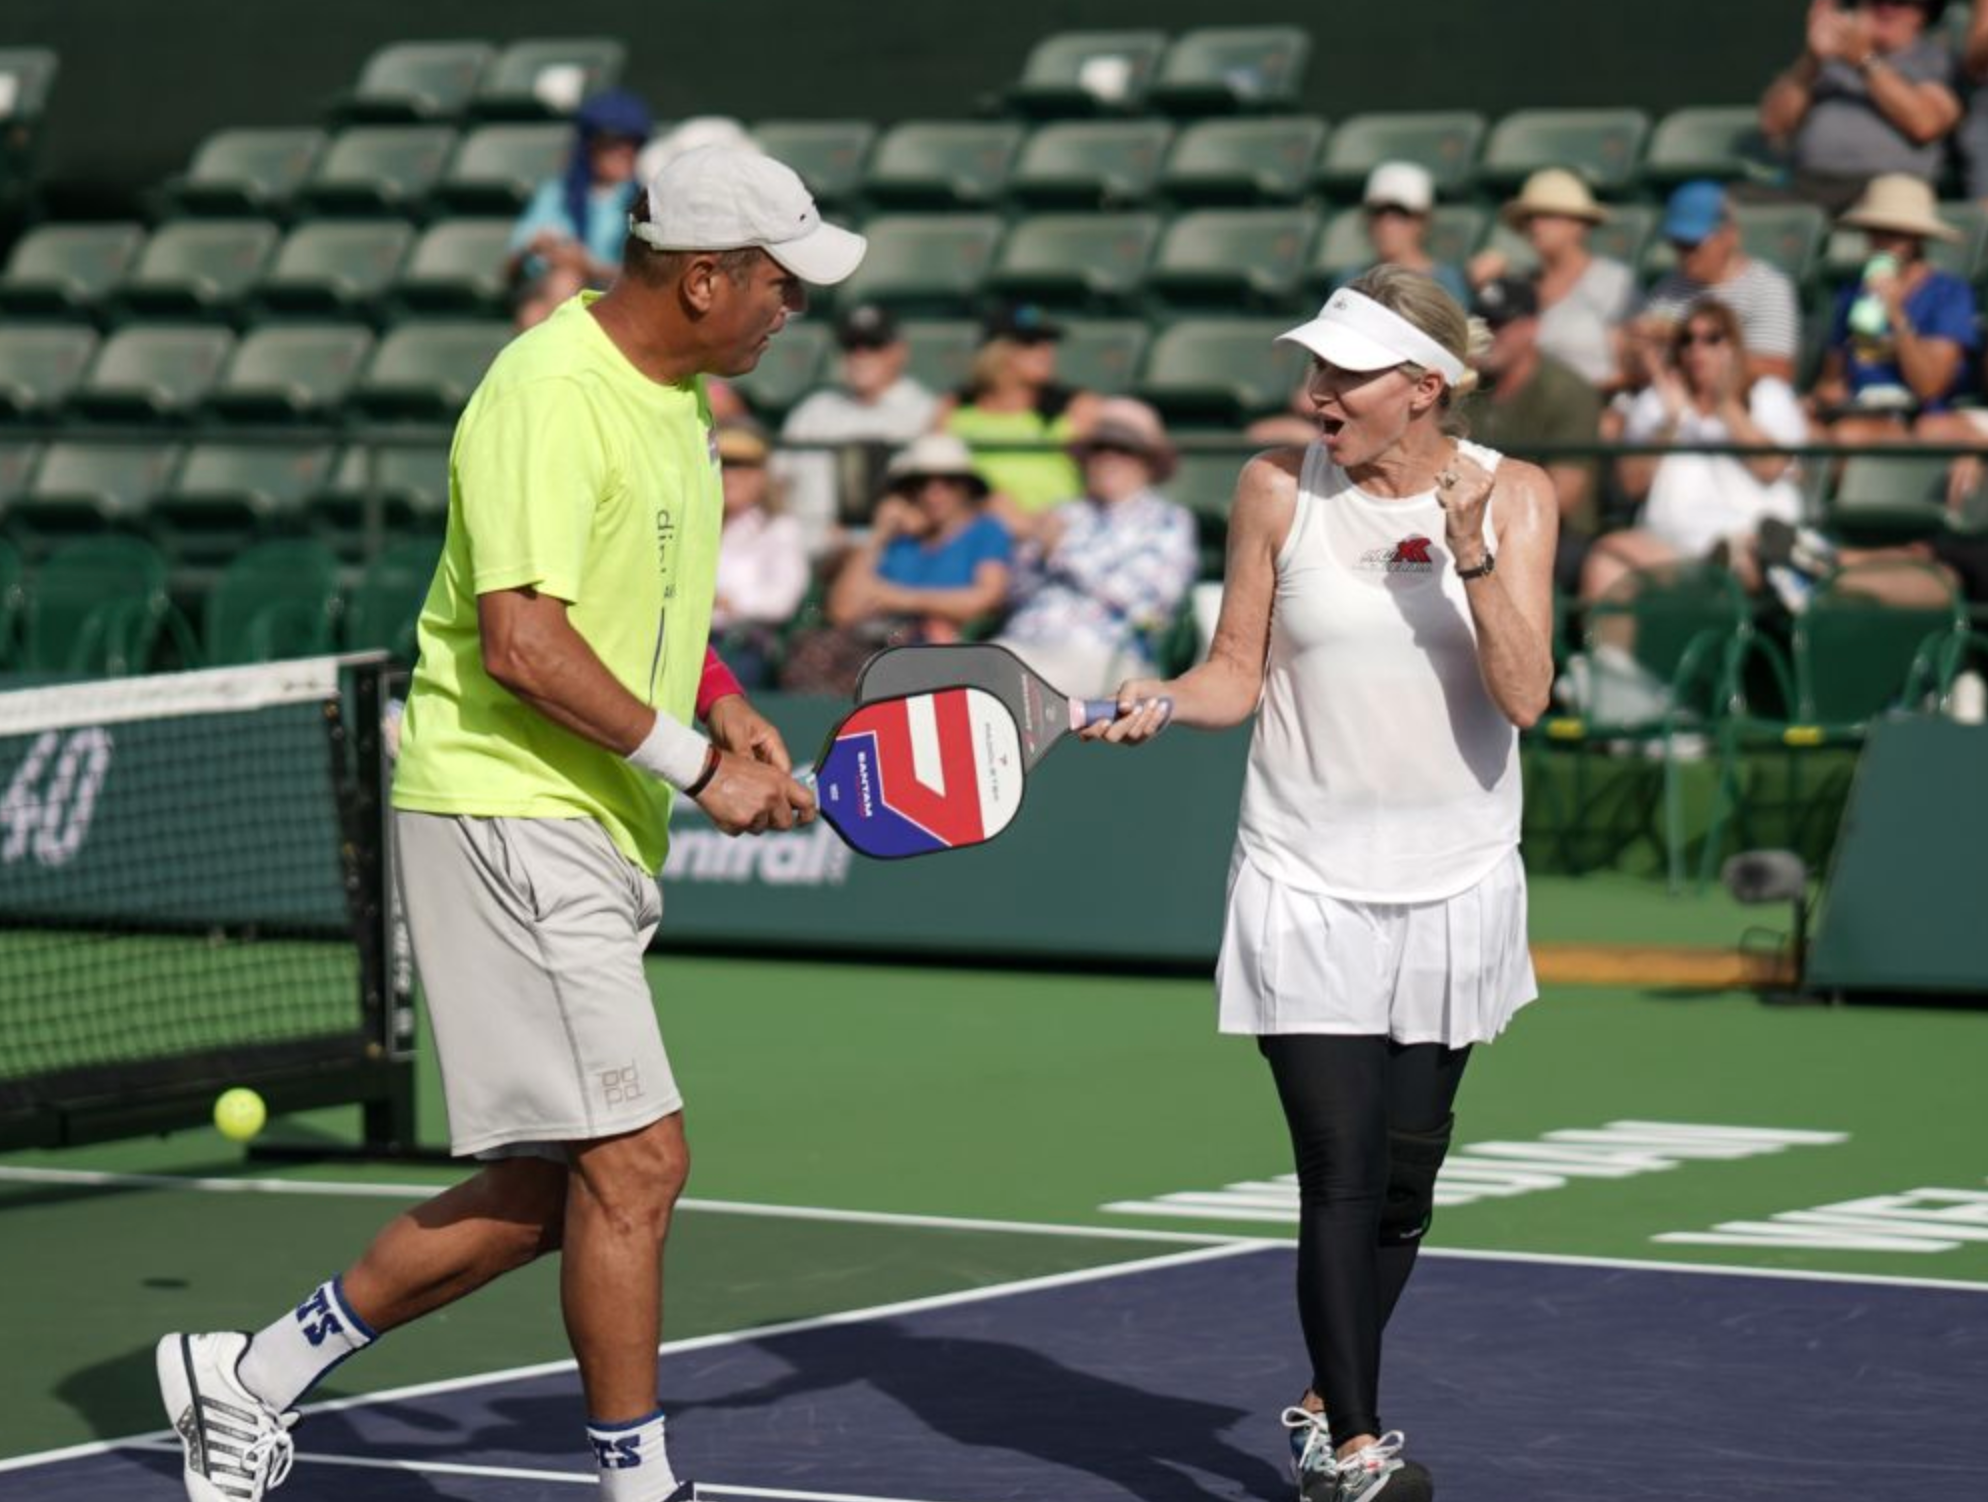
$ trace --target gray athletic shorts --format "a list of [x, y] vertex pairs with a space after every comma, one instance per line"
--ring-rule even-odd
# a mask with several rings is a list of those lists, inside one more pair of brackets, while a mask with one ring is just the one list
[[641, 1128], [682, 1108], [644, 973], [642, 956], [661, 919], [661, 895], [655, 878], [622, 855], [601, 826], [590, 819], [484, 818], [395, 811], [398, 884], [439, 1058], [455, 1156], [537, 1155], [565, 1159], [565, 1143], [600, 1139]]

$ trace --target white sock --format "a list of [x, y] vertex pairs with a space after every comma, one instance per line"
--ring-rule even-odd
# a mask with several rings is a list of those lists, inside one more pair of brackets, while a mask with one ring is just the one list
[[625, 1424], [605, 1424], [589, 1420], [588, 1434], [599, 1469], [602, 1502], [662, 1502], [679, 1486], [666, 1454], [664, 1414], [660, 1409], [645, 1418]]
[[250, 1392], [280, 1412], [289, 1408], [335, 1366], [373, 1342], [377, 1335], [354, 1313], [344, 1299], [341, 1278], [322, 1284], [298, 1307], [255, 1334], [239, 1365], [239, 1377]]

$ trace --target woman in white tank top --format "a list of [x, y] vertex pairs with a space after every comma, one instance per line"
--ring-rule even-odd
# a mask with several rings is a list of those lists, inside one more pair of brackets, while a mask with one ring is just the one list
[[1447, 433], [1453, 397], [1474, 385], [1465, 312], [1427, 276], [1384, 265], [1333, 294], [1315, 319], [1281, 337], [1311, 351], [1320, 438], [1303, 450], [1268, 450], [1244, 466], [1233, 505], [1223, 607], [1207, 660], [1177, 679], [1123, 684], [1120, 719], [1087, 735], [1138, 744], [1172, 723], [1221, 729], [1255, 716], [1217, 978], [1222, 1031], [1255, 1035], [1271, 1067], [1291, 1131], [1300, 1187], [1299, 1307], [1313, 1372], [1310, 1390], [1285, 1415], [1302, 1502], [1353, 1502], [1386, 1485], [1385, 1502], [1422, 1502], [1431, 1483], [1377, 1414], [1381, 1335], [1430, 1220], [1436, 1176], [1452, 1132], [1451, 1104], [1472, 1044], [1491, 1039], [1536, 991], [1526, 943], [1516, 735], [1545, 711], [1551, 679], [1551, 576], [1558, 512], [1545, 474]]

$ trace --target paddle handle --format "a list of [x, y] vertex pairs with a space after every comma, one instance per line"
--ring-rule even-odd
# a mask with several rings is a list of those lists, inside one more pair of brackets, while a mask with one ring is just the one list
[[[1111, 722], [1121, 716], [1116, 699], [1072, 700], [1072, 729], [1080, 729], [1088, 725]], [[1171, 698], [1163, 697], [1157, 701], [1161, 707], [1163, 721], [1170, 719], [1173, 707]]]

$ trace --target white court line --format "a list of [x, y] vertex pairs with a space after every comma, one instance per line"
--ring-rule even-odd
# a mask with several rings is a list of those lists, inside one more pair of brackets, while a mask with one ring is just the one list
[[[983, 1231], [1196, 1246], [1287, 1245], [1291, 1237], [1260, 1238], [1218, 1233], [1169, 1231], [1118, 1226], [1092, 1226], [768, 1204], [685, 1197], [677, 1202], [680, 1209], [732, 1215], [962, 1231]], [[262, 1178], [196, 1177], [30, 1167], [0, 1166], [0, 1182], [111, 1188], [141, 1188], [231, 1194], [259, 1194], [424, 1200], [451, 1186]]]
[[[299, 1453], [296, 1463], [300, 1469], [319, 1465], [462, 1476], [488, 1479], [541, 1481], [600, 1489], [598, 1478], [591, 1473], [584, 1472], [473, 1465], [458, 1463]], [[870, 1495], [728, 1485], [698, 1481], [699, 1494], [773, 1500], [777, 1502], [914, 1502], [914, 1499], [889, 1498]], [[176, 1441], [134, 1442], [121, 1448], [179, 1455], [181, 1448]], [[916, 1499], [916, 1502], [935, 1502], [935, 1499]]]
[[[1272, 1237], [958, 1217], [688, 1198], [679, 1201], [679, 1208], [727, 1215], [946, 1230], [977, 1231], [1213, 1247], [1290, 1246], [1295, 1235]], [[113, 1188], [128, 1187], [224, 1193], [259, 1193], [409, 1199], [427, 1199], [449, 1186], [266, 1178], [207, 1178], [47, 1168], [0, 1166], [0, 1181]], [[1967, 1292], [1988, 1292], [1988, 1282], [1921, 1277], [1567, 1254], [1537, 1253], [1497, 1249], [1467, 1249], [1428, 1245], [1422, 1254], [1440, 1258], [1857, 1284]]]
[[[663, 1343], [659, 1354], [666, 1356], [924, 1312], [1226, 1258], [1257, 1251], [1276, 1243], [1233, 1241], [1223, 1245], [1203, 1247], [1094, 1268], [1079, 1269], [977, 1288]], [[568, 1359], [401, 1387], [302, 1407], [305, 1417], [522, 1380], [574, 1370], [577, 1363]], [[157, 1448], [161, 1442], [174, 1443], [170, 1431], [155, 1430], [129, 1436], [0, 1460], [0, 1474], [130, 1448]], [[774, 1497], [798, 1494], [773, 1493]]]

